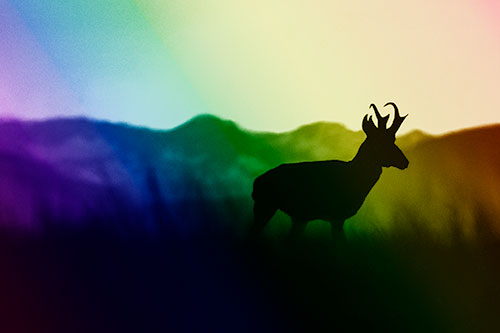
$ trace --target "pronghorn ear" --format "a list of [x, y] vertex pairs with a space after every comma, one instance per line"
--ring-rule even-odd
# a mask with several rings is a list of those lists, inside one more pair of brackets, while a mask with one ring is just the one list
[[362, 122], [362, 128], [365, 133], [368, 137], [373, 135], [377, 130], [377, 129], [371, 117], [372, 116], [365, 115]]

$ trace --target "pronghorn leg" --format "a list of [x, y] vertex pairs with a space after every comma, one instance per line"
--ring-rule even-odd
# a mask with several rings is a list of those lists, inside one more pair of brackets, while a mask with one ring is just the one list
[[295, 218], [292, 217], [292, 226], [290, 231], [289, 238], [290, 240], [295, 242], [296, 241], [301, 237], [303, 236], [307, 223], [305, 221]]
[[251, 230], [252, 233], [257, 234], [261, 232], [265, 226], [273, 216], [278, 209], [263, 203], [259, 203], [255, 202], [254, 207], [254, 219], [253, 224]]
[[345, 243], [345, 236], [343, 228], [344, 224], [344, 221], [333, 221], [332, 223], [331, 221], [331, 226], [332, 238], [334, 242], [340, 245]]

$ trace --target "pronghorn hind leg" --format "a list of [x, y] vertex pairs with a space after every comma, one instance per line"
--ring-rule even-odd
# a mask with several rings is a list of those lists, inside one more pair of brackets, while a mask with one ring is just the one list
[[292, 223], [291, 229], [288, 238], [291, 241], [295, 243], [299, 238], [303, 237], [307, 223], [307, 222], [297, 218], [291, 217]]
[[344, 229], [344, 222], [346, 221], [332, 221], [331, 224], [331, 228], [332, 238], [335, 243], [339, 245], [344, 244], [346, 240], [345, 238]]

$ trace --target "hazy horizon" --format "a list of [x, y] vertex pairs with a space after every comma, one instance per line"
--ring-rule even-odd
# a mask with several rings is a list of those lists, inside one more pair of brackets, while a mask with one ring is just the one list
[[[234, 123], [239, 129], [250, 132], [259, 133], [269, 133], [282, 134], [295, 131], [303, 127], [321, 123], [336, 125], [339, 125], [352, 132], [362, 132], [361, 123], [359, 128], [351, 128], [340, 122], [324, 120], [311, 121], [288, 129], [276, 131], [277, 130], [266, 130], [250, 128], [232, 119], [220, 117], [214, 114], [205, 113], [201, 113], [191, 117], [180, 123], [171, 127], [159, 127], [137, 124], [115, 119], [109, 119], [92, 117], [85, 115], [58, 115], [36, 118], [25, 118], [17, 116], [0, 116], [0, 122], [16, 121], [37, 122], [41, 122], [55, 120], [63, 120], [82, 119], [86, 120], [120, 125], [121, 124], [128, 126], [153, 130], [158, 131], [169, 131], [180, 127], [194, 119], [200, 117], [214, 117], [222, 121], [228, 121]], [[469, 129], [484, 128], [492, 126], [500, 125], [500, 121], [496, 123], [482, 124], [455, 129], [439, 133], [435, 133], [419, 128], [413, 128], [405, 130], [402, 128], [398, 131], [397, 136], [401, 136], [415, 132], [421, 132], [427, 135], [435, 136], [446, 135], [451, 133], [469, 130]], [[387, 125], [390, 126], [391, 122]]]

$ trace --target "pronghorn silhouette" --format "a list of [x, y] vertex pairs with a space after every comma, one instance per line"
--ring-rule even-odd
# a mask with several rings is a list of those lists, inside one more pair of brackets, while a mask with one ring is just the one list
[[291, 236], [294, 237], [303, 232], [308, 221], [319, 219], [331, 222], [333, 237], [343, 239], [343, 229], [344, 221], [356, 214], [368, 194], [379, 178], [382, 172], [382, 167], [389, 167], [393, 166], [402, 169], [407, 168], [409, 163], [402, 151], [395, 144], [395, 134], [406, 117], [401, 117], [397, 106], [392, 102], [387, 102], [384, 106], [391, 105], [394, 109], [395, 115], [394, 120], [390, 128], [386, 128], [389, 115], [382, 117], [374, 104], [369, 105], [373, 109], [378, 121], [378, 129], [374, 123], [371, 116], [365, 115], [362, 122], [362, 128], [367, 137], [360, 147], [355, 157], [349, 162], [335, 160], [282, 164], [257, 177], [254, 182], [252, 196], [254, 200], [254, 219], [253, 232], [260, 232], [275, 213], [279, 209], [291, 217], [292, 223]]

